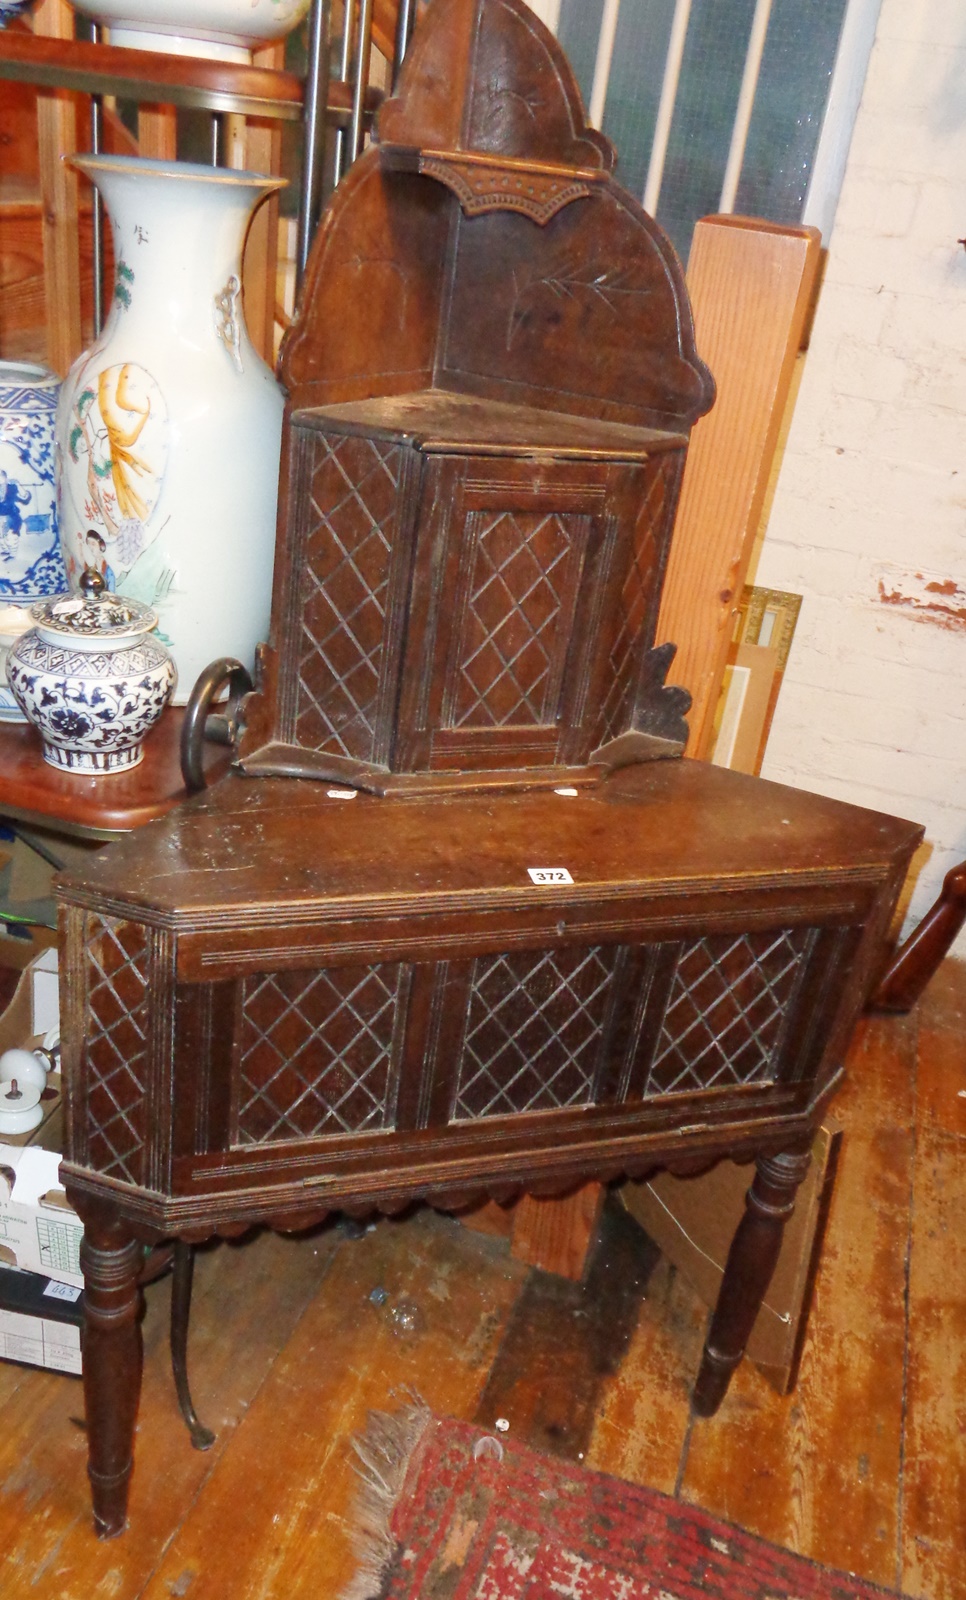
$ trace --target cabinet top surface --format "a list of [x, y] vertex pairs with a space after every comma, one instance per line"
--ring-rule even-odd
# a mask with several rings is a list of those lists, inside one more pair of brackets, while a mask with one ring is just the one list
[[493, 453], [527, 455], [545, 454], [576, 459], [644, 460], [657, 453], [686, 447], [687, 438], [682, 434], [613, 423], [436, 389], [429, 389], [396, 396], [387, 396], [296, 411], [293, 420], [297, 426], [324, 431], [350, 432], [401, 440], [427, 453], [452, 454]]
[[[725, 889], [737, 884], [826, 884], [841, 879], [877, 880], [916, 846], [922, 830], [910, 822], [692, 761], [663, 761], [621, 771], [596, 788], [563, 795], [553, 791], [446, 798], [338, 798], [326, 784], [303, 780], [227, 778], [215, 788], [98, 855], [81, 874], [63, 878], [69, 900], [129, 907], [175, 921], [199, 922], [251, 908], [252, 917], [297, 913], [363, 916], [398, 902], [399, 913], [446, 905], [471, 907], [518, 896], [527, 906], [546, 896], [563, 905], [639, 889]], [[573, 885], [534, 884], [529, 869], [567, 869]]]

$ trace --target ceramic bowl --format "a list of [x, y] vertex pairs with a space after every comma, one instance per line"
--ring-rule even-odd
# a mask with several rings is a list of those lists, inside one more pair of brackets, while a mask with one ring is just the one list
[[158, 619], [149, 607], [106, 591], [100, 574], [88, 570], [82, 577], [82, 595], [65, 594], [30, 607], [33, 626], [9, 651], [7, 673], [11, 690], [24, 715], [40, 732], [46, 762], [84, 777], [126, 771], [141, 762], [143, 739], [158, 721], [178, 678], [169, 651], [150, 634]]
[[110, 44], [249, 64], [253, 50], [286, 36], [305, 16], [311, 0], [74, 0], [75, 10], [110, 29]]

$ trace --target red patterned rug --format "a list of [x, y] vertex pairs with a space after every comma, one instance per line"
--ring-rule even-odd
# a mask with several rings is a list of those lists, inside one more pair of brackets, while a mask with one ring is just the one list
[[356, 1442], [364, 1485], [359, 1532], [359, 1573], [341, 1600], [710, 1600], [885, 1600], [887, 1591], [782, 1550], [668, 1496], [484, 1435], [467, 1423], [435, 1417], [414, 1405], [396, 1417], [373, 1415], [365, 1438]]

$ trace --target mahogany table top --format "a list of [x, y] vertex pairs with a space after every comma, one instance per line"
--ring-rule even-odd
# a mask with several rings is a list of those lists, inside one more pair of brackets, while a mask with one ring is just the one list
[[649, 893], [738, 888], [782, 889], [880, 881], [884, 863], [907, 851], [922, 830], [906, 821], [694, 761], [656, 761], [618, 772], [595, 789], [381, 799], [306, 780], [231, 777], [180, 807], [160, 824], [119, 843], [86, 866], [82, 882], [64, 878], [68, 898], [148, 908], [167, 924], [204, 922], [209, 928], [242, 915], [249, 928], [292, 915], [344, 918], [391, 915], [394, 902], [411, 912], [451, 911], [495, 902], [530, 907], [549, 890], [531, 880], [530, 868], [567, 869], [574, 884], [551, 889], [572, 905], [593, 903], [645, 884]]
[[[145, 741], [142, 764], [127, 772], [94, 777], [70, 774], [45, 762], [38, 733], [26, 724], [0, 723], [0, 815], [37, 826], [54, 827], [59, 833], [93, 839], [108, 838], [140, 827], [183, 802], [187, 798], [180, 767], [180, 738], [183, 709], [169, 707]], [[224, 769], [230, 756], [223, 748], [216, 753], [212, 767]]]

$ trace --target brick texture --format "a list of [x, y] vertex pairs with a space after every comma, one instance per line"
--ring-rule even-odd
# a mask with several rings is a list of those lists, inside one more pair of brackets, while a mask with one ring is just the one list
[[[958, 239], [966, 235], [966, 10], [959, 0], [884, 0], [829, 254], [827, 275], [754, 582], [804, 594], [804, 606], [766, 756], [764, 776], [923, 821], [928, 833], [906, 919], [910, 925], [929, 907], [949, 866], [966, 857], [966, 615], [919, 607], [944, 585], [952, 595], [966, 590], [966, 254]], [[955, 952], [966, 956], [966, 935]]]

